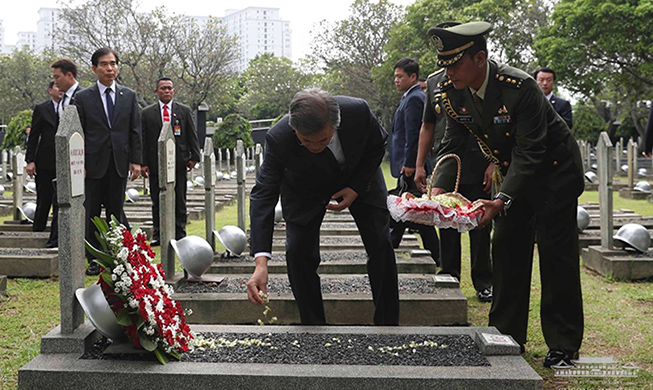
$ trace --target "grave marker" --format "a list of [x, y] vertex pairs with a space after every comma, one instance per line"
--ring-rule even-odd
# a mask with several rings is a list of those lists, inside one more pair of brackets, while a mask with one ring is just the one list
[[238, 226], [244, 231], [246, 231], [246, 217], [245, 180], [245, 161], [246, 157], [242, 140], [237, 140], [236, 155], [237, 183]]
[[207, 241], [215, 251], [215, 238], [213, 232], [215, 229], [215, 192], [214, 188], [216, 177], [214, 170], [215, 170], [215, 157], [212, 145], [211, 140], [207, 138], [205, 144], [203, 153], [204, 161], [203, 167], [205, 195], [205, 236]]
[[627, 186], [630, 190], [634, 187], [634, 183], [637, 172], [635, 157], [636, 155], [636, 144], [631, 138], [628, 142], [627, 147], [627, 160], [628, 172]]
[[226, 151], [226, 160], [227, 170], [227, 174], [231, 174], [231, 152], [230, 148], [227, 148]]
[[24, 159], [24, 157], [20, 150], [20, 147], [16, 146], [12, 157], [12, 170], [14, 174], [13, 177], [13, 200], [14, 220], [18, 221], [22, 220], [22, 214], [18, 208], [23, 208], [23, 176], [24, 164], [21, 163], [21, 159]]
[[[613, 191], [612, 184], [613, 180], [611, 167], [612, 157], [612, 144], [608, 135], [606, 132], [601, 132], [597, 147], [598, 169], [599, 191], [600, 216], [601, 230], [601, 244], [602, 248], [613, 249]], [[632, 171], [629, 165], [629, 178], [631, 178]], [[629, 158], [629, 164], [632, 162]]]
[[167, 278], [170, 279], [175, 275], [175, 256], [174, 251], [170, 244], [170, 240], [174, 238], [175, 232], [175, 181], [176, 159], [176, 150], [172, 128], [169, 122], [165, 122], [161, 130], [157, 143], [158, 150], [159, 184], [160, 191], [159, 196], [160, 239], [161, 247], [161, 263]]
[[257, 175], [259, 173], [258, 172], [262, 164], [263, 157], [262, 152], [262, 148], [260, 143], [257, 143], [255, 147], [255, 171]]

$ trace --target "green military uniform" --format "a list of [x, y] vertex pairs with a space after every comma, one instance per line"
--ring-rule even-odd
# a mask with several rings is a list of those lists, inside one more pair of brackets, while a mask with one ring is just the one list
[[[467, 134], [465, 150], [459, 156], [461, 160], [461, 174], [459, 192], [469, 199], [489, 199], [488, 194], [484, 192], [483, 187], [484, 173], [489, 162], [483, 155], [476, 141], [471, 134]], [[471, 275], [473, 284], [476, 291], [481, 292], [486, 289], [490, 290], [492, 285], [492, 274], [490, 252], [490, 238], [491, 226], [469, 231], [470, 241]], [[446, 115], [442, 107], [439, 95], [436, 99], [436, 91], [442, 90], [438, 85], [448, 80], [443, 68], [427, 77], [427, 91], [423, 117], [423, 123], [434, 123], [433, 148], [437, 156], [446, 127]], [[440, 229], [441, 262], [442, 266], [440, 273], [453, 275], [460, 280], [461, 274], [461, 249], [460, 234], [454, 229]]]
[[[578, 238], [576, 218], [577, 199], [584, 189], [582, 165], [578, 146], [567, 126], [550, 105], [534, 80], [526, 72], [489, 60], [486, 76], [487, 83], [483, 100], [476, 104], [470, 88], [455, 89], [451, 80], [441, 81], [434, 93], [435, 101], [447, 115], [447, 125], [439, 154], [462, 153], [466, 145], [465, 140], [470, 133], [475, 137], [485, 154], [495, 162], [498, 197], [506, 202], [505, 211], [495, 218], [492, 253], [494, 297], [489, 322], [503, 333], [510, 335], [523, 346], [526, 342], [533, 249], [536, 240], [538, 245], [542, 286], [541, 319], [544, 337], [550, 349], [568, 351], [570, 356], [580, 348], [583, 334], [583, 315], [580, 279]], [[461, 59], [471, 42], [492, 28], [478, 29], [480, 22], [467, 24], [478, 31], [465, 36], [462, 29], [446, 32], [431, 28], [429, 35], [439, 49], [439, 66], [451, 66]], [[434, 187], [451, 188], [455, 175], [455, 161], [444, 163], [436, 174]], [[461, 36], [451, 38], [448, 34], [462, 32]]]

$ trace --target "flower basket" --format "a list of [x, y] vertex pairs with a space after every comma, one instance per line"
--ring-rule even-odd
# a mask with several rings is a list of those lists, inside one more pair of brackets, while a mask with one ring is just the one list
[[[438, 161], [429, 181], [427, 191], [422, 197], [417, 197], [409, 193], [405, 193], [400, 196], [389, 195], [387, 201], [388, 208], [393, 219], [404, 222], [410, 222], [442, 228], [453, 228], [462, 233], [476, 228], [484, 212], [481, 203], [471, 202], [457, 192], [460, 180], [461, 166], [460, 158], [455, 154], [447, 154]], [[453, 157], [457, 163], [457, 174], [454, 192], [431, 196], [432, 185], [435, 173], [443, 161]]]
[[155, 254], [146, 242], [145, 234], [139, 229], [133, 234], [113, 217], [110, 224], [96, 216], [93, 221], [98, 230], [96, 234], [103, 250], [95, 248], [86, 241], [86, 247], [92, 255], [96, 257], [95, 262], [100, 265], [101, 271], [98, 282], [110, 307], [114, 313], [118, 323], [124, 330], [135, 347], [154, 353], [157, 359], [164, 365], [170, 358], [179, 359], [181, 353], [189, 350], [194, 337], [186, 323], [185, 313], [180, 304], [172, 299], [174, 291], [165, 281], [165, 274], [160, 264], [152, 264]]

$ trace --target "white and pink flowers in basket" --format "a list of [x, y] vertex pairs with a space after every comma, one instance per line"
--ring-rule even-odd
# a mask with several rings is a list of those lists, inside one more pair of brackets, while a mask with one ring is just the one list
[[86, 248], [96, 257], [95, 261], [100, 265], [102, 271], [98, 281], [111, 308], [117, 317], [117, 321], [124, 329], [136, 348], [141, 348], [153, 353], [163, 365], [171, 358], [179, 360], [180, 354], [189, 350], [194, 337], [186, 323], [185, 313], [180, 304], [172, 299], [173, 288], [166, 284], [164, 272], [160, 264], [152, 264], [155, 254], [146, 242], [145, 234], [139, 229], [133, 234], [114, 218], [110, 224], [97, 217], [93, 221], [99, 232], [98, 238], [103, 250], [92, 247], [87, 241]]

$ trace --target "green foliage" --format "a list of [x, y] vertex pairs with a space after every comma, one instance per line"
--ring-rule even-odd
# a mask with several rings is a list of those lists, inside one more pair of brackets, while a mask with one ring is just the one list
[[0, 121], [8, 120], [20, 111], [33, 108], [37, 104], [49, 98], [47, 91], [51, 72], [50, 64], [54, 61], [54, 56], [48, 52], [37, 55], [27, 48], [14, 50], [11, 55], [4, 56], [0, 55], [0, 101]]
[[244, 92], [239, 103], [239, 111], [252, 120], [273, 118], [287, 111], [292, 98], [297, 91], [307, 87], [310, 83], [310, 77], [298, 69], [294, 67], [292, 61], [284, 57], [276, 57], [270, 53], [265, 53], [255, 57], [250, 63], [248, 68], [241, 76]]
[[7, 127], [7, 130], [2, 145], [2, 150], [9, 150], [17, 146], [24, 148], [26, 139], [26, 128], [31, 125], [32, 110], [23, 110], [13, 117], [11, 119]]
[[600, 133], [607, 130], [608, 125], [603, 118], [599, 116], [594, 106], [586, 101], [582, 101], [575, 105], [573, 109], [573, 125], [572, 132], [577, 140], [584, 140], [594, 142], [598, 139]]
[[229, 114], [219, 125], [212, 137], [214, 149], [225, 148], [235, 148], [237, 140], [242, 140], [244, 148], [253, 146], [253, 142], [251, 135], [252, 126], [244, 117], [238, 114]]

